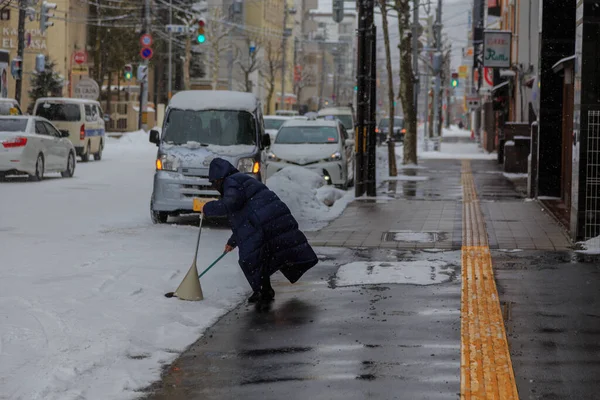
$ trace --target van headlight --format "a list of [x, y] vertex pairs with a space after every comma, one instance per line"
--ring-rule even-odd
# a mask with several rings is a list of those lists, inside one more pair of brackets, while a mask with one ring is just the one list
[[335, 152], [335, 153], [331, 155], [329, 159], [326, 161], [338, 161], [342, 159], [342, 156], [340, 152]]
[[240, 172], [245, 173], [252, 173], [256, 174], [259, 173], [260, 169], [260, 163], [256, 161], [252, 158], [243, 158], [238, 161], [237, 168]]
[[156, 170], [161, 170], [175, 172], [178, 170], [178, 164], [179, 164], [177, 159], [173, 157], [167, 157], [167, 155], [162, 155], [156, 159]]

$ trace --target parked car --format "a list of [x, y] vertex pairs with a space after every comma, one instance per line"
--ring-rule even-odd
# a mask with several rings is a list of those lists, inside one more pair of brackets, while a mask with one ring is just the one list
[[353, 113], [351, 108], [347, 107], [333, 107], [329, 108], [325, 108], [318, 111], [317, 115], [317, 119], [324, 119], [329, 120], [338, 119], [341, 121], [347, 132], [354, 132], [354, 128], [355, 126]]
[[209, 165], [216, 156], [227, 160], [241, 172], [262, 180], [261, 151], [270, 145], [270, 136], [264, 133], [263, 119], [260, 102], [253, 94], [231, 91], [182, 91], [173, 96], [167, 107], [161, 134], [156, 130], [150, 130], [149, 140], [158, 146], [153, 189], [150, 204], [151, 218], [154, 223], [166, 223], [169, 216], [193, 213], [193, 198], [216, 198], [220, 195], [211, 185], [208, 179]]
[[286, 122], [293, 117], [284, 116], [270, 115], [263, 117], [264, 122], [264, 126], [265, 132], [271, 136], [271, 141], [274, 141], [278, 130]]
[[[392, 138], [395, 142], [403, 142], [405, 133], [404, 117], [395, 116], [394, 119]], [[388, 135], [390, 123], [390, 118], [382, 118], [379, 123], [377, 130], [377, 134], [379, 143], [382, 143], [386, 141]]]
[[23, 115], [22, 110], [21, 110], [18, 102], [14, 99], [4, 98], [0, 98], [0, 116]]
[[34, 108], [34, 115], [46, 118], [56, 125], [59, 129], [69, 131], [69, 138], [75, 147], [77, 156], [80, 156], [82, 162], [88, 162], [92, 154], [95, 161], [100, 161], [105, 143], [105, 118], [100, 105], [97, 101], [71, 98], [41, 98], [36, 101]]
[[8, 175], [29, 175], [31, 180], [39, 181], [44, 178], [45, 173], [52, 172], [60, 172], [63, 177], [72, 177], [76, 166], [75, 155], [75, 148], [69, 140], [67, 131], [60, 131], [49, 121], [43, 118], [32, 116], [0, 116], [0, 178], [4, 178]]
[[267, 178], [287, 166], [295, 165], [310, 169], [322, 175], [329, 184], [333, 184], [343, 189], [347, 189], [354, 181], [354, 140], [350, 138], [343, 124], [337, 120], [330, 121], [326, 120], [289, 120], [281, 127], [274, 142], [266, 153], [266, 174]]

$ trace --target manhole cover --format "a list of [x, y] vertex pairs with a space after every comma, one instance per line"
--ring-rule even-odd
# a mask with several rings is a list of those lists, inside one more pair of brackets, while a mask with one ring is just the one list
[[405, 230], [400, 230], [398, 231], [393, 231], [385, 232], [383, 236], [383, 241], [392, 242], [420, 243], [434, 243], [447, 240], [448, 234], [444, 232], [421, 232]]

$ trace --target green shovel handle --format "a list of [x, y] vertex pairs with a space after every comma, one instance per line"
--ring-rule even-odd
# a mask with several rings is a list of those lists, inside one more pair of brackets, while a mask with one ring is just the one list
[[199, 275], [199, 279], [215, 265], [228, 253], [226, 252], [225, 252], [220, 256], [208, 267]]

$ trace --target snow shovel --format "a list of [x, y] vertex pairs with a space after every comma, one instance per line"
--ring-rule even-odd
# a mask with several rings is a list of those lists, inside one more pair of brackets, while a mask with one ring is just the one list
[[199, 279], [228, 253], [224, 253], [199, 275], [197, 269], [197, 258], [202, 229], [203, 217], [201, 213], [200, 218], [199, 231], [194, 258], [193, 262], [188, 272], [175, 292], [170, 292], [165, 294], [165, 297], [169, 298], [173, 297], [177, 297], [184, 300], [196, 301], [203, 300], [203, 295]]

